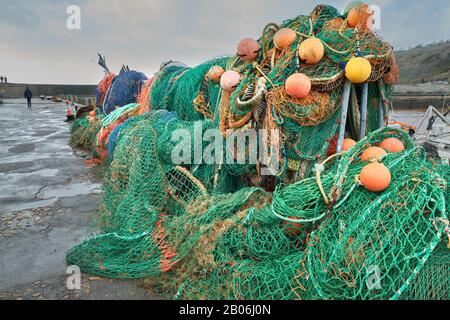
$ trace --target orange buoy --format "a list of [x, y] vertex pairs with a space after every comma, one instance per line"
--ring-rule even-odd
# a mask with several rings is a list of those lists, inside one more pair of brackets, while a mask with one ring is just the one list
[[358, 143], [355, 143], [357, 142], [351, 139], [347, 138], [348, 139], [344, 139], [343, 146], [343, 151], [345, 151], [345, 152], [349, 150]]
[[359, 21], [359, 19], [358, 6], [354, 7], [349, 11], [349, 12], [347, 16], [347, 23], [349, 27], [354, 28], [358, 25]]
[[274, 37], [274, 41], [275, 47], [281, 50], [286, 48], [293, 44], [295, 41], [297, 37], [297, 35], [295, 31], [289, 28], [282, 28], [276, 33]]
[[309, 38], [301, 43], [299, 47], [299, 54], [301, 61], [311, 65], [314, 64], [318, 63], [323, 57], [325, 52], [324, 47], [324, 46], [321, 40], [317, 38]]
[[387, 138], [389, 139], [385, 139], [380, 145], [380, 147], [392, 153], [396, 153], [401, 152], [405, 150], [405, 146], [404, 146], [403, 142], [398, 139], [394, 138]]
[[[293, 237], [299, 236], [301, 232], [302, 223], [296, 223], [288, 221], [283, 221], [283, 226], [285, 227], [284, 231], [286, 235]], [[296, 219], [296, 217], [288, 217], [291, 219]]]
[[368, 190], [374, 192], [380, 192], [386, 190], [390, 185], [392, 178], [391, 174], [388, 168], [383, 164], [375, 162], [367, 165], [363, 168], [360, 174], [360, 180], [362, 185]]
[[353, 9], [355, 7], [362, 5], [364, 5], [364, 3], [365, 2], [361, 1], [355, 0], [357, 1], [353, 1], [349, 3], [346, 7], [344, 11], [344, 15], [348, 15], [348, 14], [352, 8]]
[[260, 47], [259, 43], [255, 40], [251, 38], [245, 38], [239, 42], [237, 49], [237, 55], [241, 58], [246, 61], [252, 61], [256, 59], [258, 57], [259, 53]]
[[300, 73], [296, 73], [292, 75], [286, 80], [285, 87], [285, 88], [288, 94], [296, 98], [300, 99], [304, 98], [308, 95], [311, 90], [311, 82], [309, 78], [304, 74]]
[[369, 6], [365, 4], [362, 3], [362, 4], [354, 6], [348, 13], [347, 18], [347, 25], [352, 28], [358, 27], [358, 26], [362, 28], [366, 28], [370, 30], [373, 28], [373, 20], [374, 14], [373, 10], [370, 10]]
[[233, 70], [227, 70], [222, 76], [220, 80], [220, 83], [223, 90], [229, 93], [233, 92], [236, 88], [240, 81], [240, 74], [237, 72]]
[[361, 160], [365, 162], [370, 161], [380, 161], [383, 157], [387, 155], [386, 151], [383, 149], [379, 147], [370, 147], [366, 149], [361, 156]]
[[218, 66], [214, 66], [208, 71], [207, 76], [210, 80], [217, 83], [219, 82], [221, 77], [225, 72], [225, 71], [222, 67]]

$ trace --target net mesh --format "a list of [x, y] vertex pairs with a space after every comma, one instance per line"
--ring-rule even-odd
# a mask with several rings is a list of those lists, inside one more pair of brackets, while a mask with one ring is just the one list
[[404, 297], [401, 299], [408, 300], [450, 300], [450, 252], [444, 240], [432, 255], [425, 265], [422, 271], [417, 276], [411, 285], [406, 291]]

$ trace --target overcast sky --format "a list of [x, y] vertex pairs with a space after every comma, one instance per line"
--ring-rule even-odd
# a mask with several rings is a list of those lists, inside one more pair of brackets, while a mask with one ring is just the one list
[[[303, 14], [309, 14], [316, 4], [324, 3], [333, 5], [341, 11], [349, 1], [345, 0], [173, 0], [0, 0], [0, 75], [7, 75], [9, 82], [91, 84], [98, 83], [102, 77], [102, 70], [97, 65], [97, 51], [105, 55], [110, 69], [117, 72], [123, 63], [148, 75], [156, 71], [161, 61], [172, 59], [180, 60], [192, 66], [218, 55], [234, 53], [237, 42], [244, 37], [258, 38], [266, 22], [278, 22]], [[378, 31], [384, 39], [400, 49], [450, 38], [450, 6], [448, 0], [373, 0], [367, 3], [381, 7], [381, 27]], [[81, 9], [81, 30], [67, 30], [66, 23], [68, 16], [66, 10], [69, 5], [78, 5]]]

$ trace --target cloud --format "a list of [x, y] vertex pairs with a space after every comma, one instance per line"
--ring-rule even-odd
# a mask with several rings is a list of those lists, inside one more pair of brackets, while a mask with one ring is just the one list
[[[258, 38], [265, 24], [269, 22], [279, 22], [303, 14], [307, 14], [321, 1], [275, 0], [193, 0], [189, 1], [163, 0], [58, 0], [0, 0], [2, 7], [0, 14], [0, 74], [5, 74], [14, 82], [98, 83], [103, 73], [96, 63], [96, 53], [100, 52], [105, 55], [111, 70], [119, 70], [124, 63], [149, 75], [156, 71], [161, 61], [176, 58], [193, 66], [214, 56], [234, 53], [236, 42], [247, 36]], [[380, 32], [383, 38], [399, 48], [450, 38], [450, 11], [446, 0], [423, 1], [419, 0], [372, 0], [373, 4], [379, 5], [382, 11], [382, 28]], [[82, 31], [71, 31], [66, 29], [65, 24], [67, 18], [66, 7], [72, 4], [80, 5], [82, 12]], [[324, 1], [342, 10], [348, 2], [344, 0]]]

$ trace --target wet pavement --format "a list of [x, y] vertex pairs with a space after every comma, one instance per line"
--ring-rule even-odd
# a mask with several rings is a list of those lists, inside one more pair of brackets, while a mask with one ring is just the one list
[[64, 104], [40, 101], [34, 101], [31, 111], [22, 100], [6, 100], [0, 109], [0, 299], [154, 299], [155, 297], [138, 286], [137, 281], [117, 281], [82, 275], [81, 280], [81, 290], [69, 290], [66, 283], [69, 276], [65, 259], [66, 251], [86, 238], [101, 199], [101, 184], [93, 182], [92, 174], [83, 162], [87, 155], [71, 149], [67, 144], [70, 136], [68, 124], [64, 122], [66, 109]]

